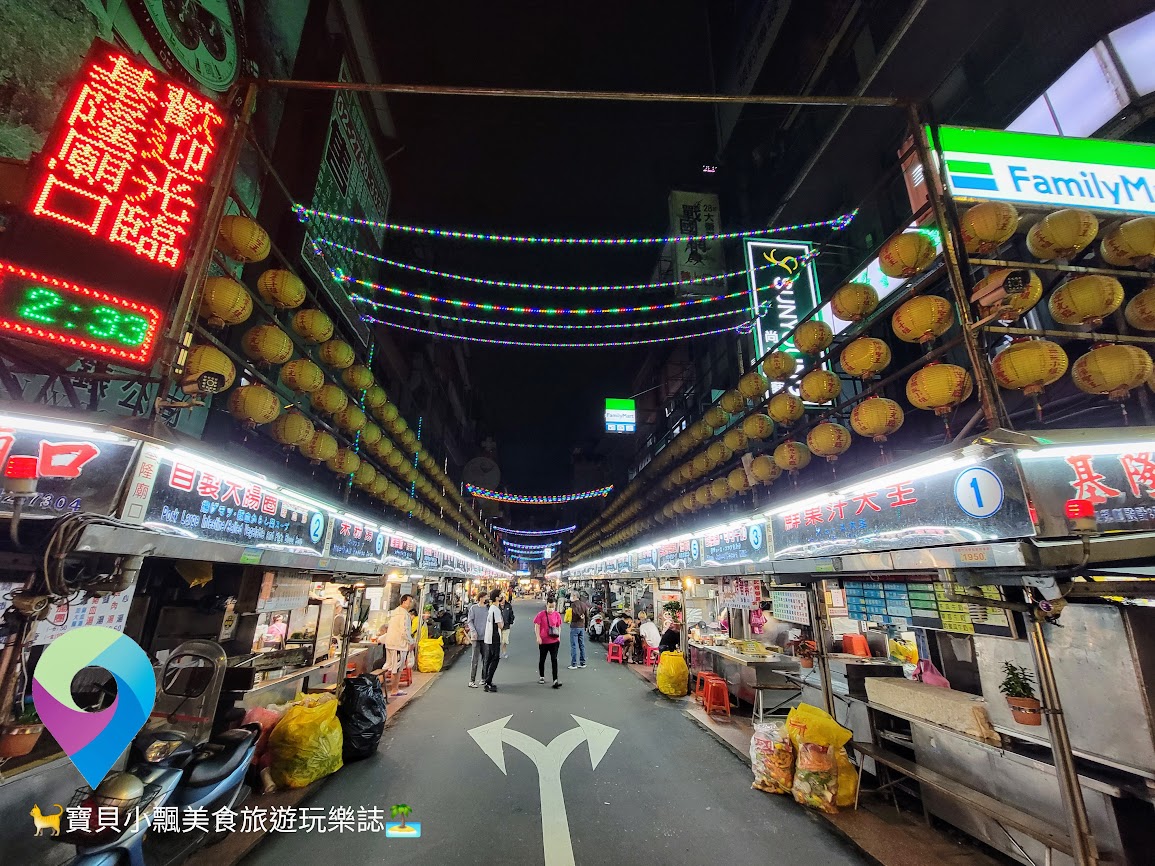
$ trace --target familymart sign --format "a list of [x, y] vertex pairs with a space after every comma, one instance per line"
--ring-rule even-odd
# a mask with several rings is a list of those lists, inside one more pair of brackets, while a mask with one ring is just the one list
[[1076, 138], [954, 127], [938, 128], [952, 194], [961, 197], [991, 199], [1053, 207], [1083, 207], [1092, 209], [1155, 214], [1155, 146], [1106, 140]]

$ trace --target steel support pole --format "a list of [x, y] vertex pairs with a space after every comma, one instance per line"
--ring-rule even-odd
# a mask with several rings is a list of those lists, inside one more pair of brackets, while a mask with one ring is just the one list
[[1080, 785], [1053, 667], [1046, 643], [1042, 620], [1036, 615], [1029, 615], [1031, 620], [1029, 637], [1037, 671], [1045, 716], [1050, 733], [1052, 750], [1061, 797], [1070, 833], [1075, 863], [1079, 866], [1095, 866], [1099, 861]]
[[926, 187], [936, 222], [942, 237], [944, 262], [963, 334], [963, 340], [971, 367], [978, 399], [988, 430], [996, 429], [1003, 423], [992, 386], [988, 363], [977, 342], [970, 309], [969, 292], [961, 264], [960, 233], [945, 200], [945, 188], [939, 168], [931, 154], [923, 118], [917, 106], [908, 107], [908, 118], [916, 151], [924, 172]]
[[823, 622], [825, 615], [825, 606], [824, 597], [819, 594], [823, 592], [819, 582], [812, 582], [807, 590], [813, 636], [817, 649], [817, 656], [819, 664], [819, 671], [822, 681], [823, 698], [825, 711], [834, 719], [835, 711], [830, 669], [827, 648], [827, 637]]

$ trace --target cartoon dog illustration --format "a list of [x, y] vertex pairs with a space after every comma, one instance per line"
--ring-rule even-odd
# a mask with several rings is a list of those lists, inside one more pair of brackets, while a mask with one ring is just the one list
[[60, 823], [65, 810], [60, 804], [52, 804], [61, 811], [54, 815], [46, 815], [41, 812], [38, 805], [34, 805], [30, 813], [34, 821], [36, 829], [35, 836], [40, 836], [42, 831], [47, 829], [51, 831], [51, 835], [56, 836], [60, 836]]

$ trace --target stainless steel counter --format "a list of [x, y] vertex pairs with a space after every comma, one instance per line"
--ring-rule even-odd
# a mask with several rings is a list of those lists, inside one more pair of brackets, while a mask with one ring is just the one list
[[766, 656], [754, 656], [739, 652], [723, 646], [712, 646], [690, 641], [690, 666], [693, 671], [703, 670], [717, 674], [725, 679], [731, 693], [740, 700], [753, 704], [756, 694], [754, 686], [769, 686], [787, 690], [793, 685], [783, 674], [799, 671], [799, 664], [796, 658], [778, 652]]

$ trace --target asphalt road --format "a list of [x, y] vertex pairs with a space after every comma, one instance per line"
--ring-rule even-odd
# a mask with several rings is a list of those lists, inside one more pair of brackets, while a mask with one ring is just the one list
[[[503, 659], [495, 677], [498, 693], [467, 688], [469, 655], [463, 656], [388, 728], [377, 756], [343, 768], [302, 805], [311, 807], [378, 806], [386, 811], [397, 802], [412, 806], [411, 822], [421, 822], [420, 839], [390, 839], [379, 833], [271, 834], [244, 862], [245, 866], [313, 864], [570, 864], [775, 864], [836, 866], [867, 863], [821, 819], [784, 798], [752, 790], [749, 768], [623, 666], [606, 664], [603, 645], [587, 646], [587, 668], [568, 671], [568, 626], [562, 626], [561, 690], [537, 683], [537, 650], [531, 624], [541, 602], [516, 602], [510, 659]], [[507, 740], [519, 741], [528, 752], [540, 748], [544, 765], [572, 746], [559, 772], [566, 816], [559, 815], [558, 797], [543, 796], [551, 818], [543, 844], [541, 788], [535, 763]], [[476, 733], [476, 729], [510, 716], [500, 755], [501, 724]], [[483, 750], [479, 740], [505, 761], [507, 776]], [[596, 751], [605, 750], [596, 770], [592, 770], [588, 730]], [[549, 750], [529, 744], [515, 730], [545, 745], [571, 729]], [[566, 837], [572, 842], [573, 861], [567, 860]], [[589, 720], [584, 728], [573, 717]]]

